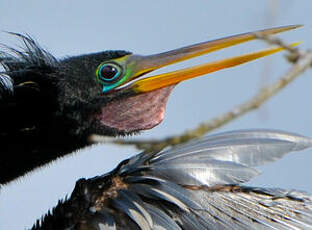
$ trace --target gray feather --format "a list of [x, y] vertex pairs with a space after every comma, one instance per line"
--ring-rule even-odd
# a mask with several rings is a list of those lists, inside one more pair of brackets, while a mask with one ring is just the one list
[[209, 159], [195, 159], [196, 156], [182, 161], [178, 159], [173, 161], [158, 163], [153, 166], [152, 174], [169, 180], [174, 181], [179, 184], [188, 185], [203, 185], [212, 186], [222, 184], [237, 184], [245, 182], [258, 175], [259, 173], [254, 169], [234, 162]]
[[146, 204], [146, 209], [150, 214], [152, 217], [154, 221], [154, 224], [153, 229], [158, 230], [164, 230], [168, 229], [173, 230], [179, 230], [181, 229], [169, 216], [159, 209], [151, 205]]
[[287, 153], [293, 151], [298, 151], [312, 146], [312, 139], [298, 135], [292, 134], [286, 132], [270, 130], [244, 130], [240, 131], [236, 131], [228, 132], [207, 137], [198, 141], [193, 142], [189, 144], [183, 145], [168, 151], [158, 154], [158, 157], [152, 162], [161, 162], [179, 159], [186, 159], [190, 155], [193, 157], [202, 157], [234, 162], [244, 164], [248, 166], [258, 166], [270, 162], [278, 160]]
[[[126, 214], [142, 229], [151, 229], [152, 223], [148, 223], [152, 221], [151, 220], [150, 215], [146, 213], [146, 211], [138, 204], [138, 200], [129, 199], [130, 197], [128, 196], [126, 191], [120, 190], [117, 198], [112, 200], [113, 206], [120, 211], [125, 213]], [[143, 212], [141, 211], [144, 210]], [[144, 215], [147, 214], [146, 216]]]
[[[301, 150], [312, 146], [312, 139], [280, 131], [264, 130], [242, 130], [214, 135], [158, 153], [142, 153], [122, 162], [117, 168], [110, 173], [87, 180], [81, 180], [68, 203], [75, 204], [74, 209], [81, 204], [88, 203], [93, 209], [87, 209], [80, 222], [84, 228], [76, 227], [83, 230], [106, 229], [201, 229], [223, 230], [232, 229], [312, 229], [312, 196], [303, 192], [278, 189], [246, 187], [239, 184], [248, 181], [258, 174], [257, 170], [252, 167], [275, 161], [289, 152]], [[80, 201], [76, 205], [75, 200], [82, 197], [87, 201]], [[91, 228], [86, 228], [86, 224]]]

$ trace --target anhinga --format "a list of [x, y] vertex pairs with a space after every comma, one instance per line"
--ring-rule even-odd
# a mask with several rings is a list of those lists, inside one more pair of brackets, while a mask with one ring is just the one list
[[[93, 134], [117, 136], [129, 134], [154, 127], [162, 121], [167, 99], [175, 84], [187, 79], [225, 68], [241, 64], [283, 50], [279, 48], [273, 48], [266, 50], [173, 72], [142, 79], [138, 78], [158, 68], [241, 43], [256, 39], [255, 33], [247, 33], [208, 42], [205, 42], [159, 54], [146, 56], [134, 55], [125, 51], [107, 51], [57, 60], [51, 54], [44, 50], [29, 37], [18, 34], [14, 34], [21, 38], [24, 44], [23, 50], [6, 47], [8, 51], [0, 53], [0, 62], [5, 70], [1, 75], [0, 82], [0, 117], [1, 122], [0, 133], [1, 147], [0, 170], [0, 184], [6, 183], [18, 177], [35, 168], [90, 144], [89, 137]], [[297, 28], [299, 26], [287, 26], [256, 32], [265, 35], [269, 35]]]
[[[1, 53], [0, 62], [5, 69], [0, 78], [1, 138], [0, 183], [4, 184], [20, 176], [33, 169], [90, 144], [90, 135], [125, 135], [152, 128], [162, 121], [168, 96], [175, 85], [182, 81], [222, 69], [232, 67], [282, 50], [282, 48], [273, 48], [154, 76], [143, 78], [145, 74], [165, 66], [255, 39], [258, 35], [269, 35], [297, 28], [299, 26], [287, 26], [243, 34], [193, 45], [159, 54], [145, 56], [135, 55], [125, 51], [108, 51], [66, 58], [59, 61], [43, 49], [28, 36], [16, 34], [24, 43], [23, 51], [7, 47], [8, 51]], [[299, 192], [243, 187], [238, 184], [247, 181], [257, 174], [251, 167], [275, 160], [290, 151], [299, 150], [311, 146], [312, 142], [309, 138], [280, 132], [260, 131], [241, 131], [213, 136], [188, 145], [175, 148], [166, 152], [143, 153], [124, 161], [113, 172], [91, 179], [78, 181], [70, 198], [58, 204], [52, 213], [47, 214], [42, 223], [35, 225], [34, 229], [177, 229], [209, 229], [274, 227], [279, 228], [291, 226], [311, 227], [311, 197]]]

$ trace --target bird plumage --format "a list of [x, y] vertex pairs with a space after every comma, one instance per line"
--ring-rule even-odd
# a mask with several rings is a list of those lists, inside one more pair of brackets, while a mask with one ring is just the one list
[[[90, 144], [89, 136], [93, 134], [106, 135], [124, 135], [139, 131], [147, 128], [138, 126], [129, 118], [140, 119], [140, 114], [144, 114], [140, 107], [136, 108], [137, 113], [132, 114], [130, 109], [123, 113], [130, 116], [119, 118], [120, 123], [124, 120], [133, 125], [135, 129], [121, 130], [99, 122], [101, 110], [114, 112], [110, 119], [117, 119], [119, 115], [118, 110], [105, 109], [106, 105], [114, 104], [121, 101], [121, 108], [125, 108], [122, 104], [126, 104], [131, 108], [135, 106], [128, 102], [137, 103], [134, 93], [123, 91], [103, 96], [101, 86], [97, 82], [95, 76], [96, 69], [101, 62], [131, 54], [126, 51], [107, 51], [58, 59], [38, 45], [31, 37], [12, 33], [22, 41], [23, 45], [20, 50], [5, 46], [6, 52], [0, 52], [0, 63], [4, 69], [0, 74], [0, 113], [1, 126], [0, 130], [2, 153], [0, 160], [0, 184], [6, 183], [36, 168]], [[162, 88], [158, 94], [164, 94], [166, 98], [170, 95], [167, 92], [163, 93]], [[143, 99], [149, 94], [138, 96]], [[154, 115], [159, 114], [154, 109]], [[145, 109], [149, 110], [149, 103]]]
[[[58, 204], [55, 208], [34, 225], [33, 229], [218, 229], [312, 229], [312, 197], [301, 192], [278, 189], [268, 189], [242, 186], [259, 173], [253, 167], [277, 160], [288, 152], [301, 150], [312, 146], [312, 139], [297, 135], [273, 130], [245, 130], [214, 135], [188, 144], [153, 153], [145, 152], [123, 161], [112, 172], [93, 178], [79, 180], [71, 196]], [[5, 47], [6, 52], [0, 52], [0, 63], [4, 69], [0, 74], [0, 131], [1, 143], [0, 172], [0, 184], [6, 183], [36, 168], [90, 144], [89, 140], [90, 134], [109, 135], [125, 135], [154, 127], [162, 121], [167, 100], [174, 86], [184, 80], [222, 69], [231, 67], [278, 52], [283, 48], [273, 48], [167, 73], [139, 79], [144, 74], [165, 66], [257, 38], [254, 31], [229, 37], [201, 43], [162, 53], [148, 56], [134, 55], [126, 51], [107, 51], [61, 59], [57, 59], [43, 49], [29, 36], [11, 33], [22, 40], [24, 46], [20, 49]], [[295, 25], [264, 30], [255, 32], [264, 36], [294, 29], [300, 26]]]
[[21, 40], [23, 46], [18, 49], [4, 46], [4, 51], [0, 51], [0, 64], [4, 69], [0, 74], [0, 118], [1, 124], [0, 131], [2, 156], [0, 158], [0, 184], [4, 184], [15, 179], [36, 168], [91, 144], [90, 136], [94, 134], [109, 136], [126, 135], [153, 128], [163, 120], [168, 97], [175, 85], [184, 80], [222, 69], [232, 67], [281, 51], [280, 47], [268, 49], [193, 67], [140, 79], [143, 75], [159, 68], [218, 50], [252, 40], [257, 38], [256, 33], [266, 36], [298, 28], [298, 24], [236, 35], [211, 41], [204, 42], [158, 54], [148, 55], [135, 55], [126, 51], [106, 51], [58, 59], [41, 47], [29, 36], [15, 33], [11, 33]]
[[312, 196], [299, 191], [268, 188], [247, 187], [241, 184], [249, 181], [259, 173], [254, 167], [278, 160], [288, 152], [297, 151], [312, 147], [312, 139], [294, 134], [271, 130], [243, 130], [217, 134], [183, 145], [171, 149], [153, 153], [142, 153], [120, 163], [112, 172], [90, 179], [82, 179], [78, 181], [72, 194], [67, 200], [61, 201], [55, 208], [33, 227], [33, 229], [155, 229], [312, 229]]

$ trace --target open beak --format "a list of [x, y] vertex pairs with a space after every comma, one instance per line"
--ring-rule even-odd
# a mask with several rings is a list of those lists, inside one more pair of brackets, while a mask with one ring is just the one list
[[[258, 35], [265, 36], [279, 33], [301, 27], [300, 25], [290, 25], [292, 26], [287, 26], [263, 30], [236, 35], [211, 41], [201, 43], [162, 53], [147, 56], [133, 55], [129, 56], [127, 63], [131, 63], [132, 69], [132, 74], [128, 81], [131, 81], [145, 74], [160, 68], [166, 66], [193, 58], [228, 47], [236, 45], [256, 39]], [[259, 51], [209, 63], [199, 65], [184, 69], [140, 79], [132, 82], [128, 87], [136, 93], [142, 93], [152, 91], [161, 88], [176, 84], [182, 81], [207, 74], [213, 72], [223, 69], [236, 66], [283, 50], [280, 46]], [[292, 46], [298, 45], [300, 43], [293, 43]]]

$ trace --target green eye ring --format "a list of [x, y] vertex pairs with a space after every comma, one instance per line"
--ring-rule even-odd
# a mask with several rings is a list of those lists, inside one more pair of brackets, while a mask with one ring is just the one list
[[101, 85], [106, 86], [114, 83], [119, 80], [120, 76], [122, 76], [122, 69], [118, 64], [114, 63], [102, 63], [98, 68], [96, 72], [96, 76], [97, 80]]
[[133, 69], [132, 65], [127, 62], [129, 58], [129, 56], [125, 56], [123, 57], [114, 59], [114, 60], [103, 62], [98, 66], [95, 73], [96, 81], [103, 87], [102, 89], [102, 93], [107, 93], [119, 87], [128, 81], [132, 75], [132, 69]]

